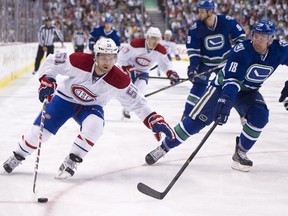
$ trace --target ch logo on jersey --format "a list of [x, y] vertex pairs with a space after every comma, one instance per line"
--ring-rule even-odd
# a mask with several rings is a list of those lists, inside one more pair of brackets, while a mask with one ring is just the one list
[[96, 100], [97, 96], [95, 95], [87, 89], [85, 87], [76, 85], [74, 85], [71, 87], [71, 91], [74, 96], [79, 100], [85, 102], [90, 102]]
[[216, 50], [221, 49], [224, 45], [225, 40], [223, 35], [222, 34], [219, 34], [215, 35], [207, 36], [204, 41], [204, 45], [207, 50]]
[[144, 67], [149, 65], [151, 61], [152, 60], [142, 57], [136, 57], [135, 62], [136, 60], [137, 65], [138, 63], [139, 65]]
[[258, 64], [254, 64], [250, 66], [247, 71], [246, 78], [248, 81], [256, 83], [261, 83], [265, 81], [272, 73], [274, 70], [274, 68], [270, 66], [262, 65]]

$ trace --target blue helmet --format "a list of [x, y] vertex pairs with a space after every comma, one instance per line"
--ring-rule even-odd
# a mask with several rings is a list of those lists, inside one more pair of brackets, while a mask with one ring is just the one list
[[197, 9], [206, 9], [207, 11], [211, 10], [214, 11], [215, 7], [214, 1], [212, 0], [203, 0], [198, 3], [197, 4]]
[[110, 16], [105, 18], [105, 23], [113, 23], [113, 18]]
[[265, 34], [270, 36], [274, 36], [274, 35], [276, 31], [276, 30], [275, 26], [273, 22], [269, 21], [263, 19], [263, 20], [260, 21], [255, 24], [253, 28], [253, 33], [256, 32], [256, 33]]

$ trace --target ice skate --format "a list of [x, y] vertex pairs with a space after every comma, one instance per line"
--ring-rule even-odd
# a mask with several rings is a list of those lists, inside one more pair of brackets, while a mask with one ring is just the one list
[[235, 152], [232, 158], [233, 161], [232, 166], [233, 169], [245, 172], [249, 172], [250, 168], [253, 166], [253, 162], [246, 156], [246, 152], [242, 151], [238, 146], [240, 140], [239, 137], [236, 137], [236, 145]]
[[76, 168], [77, 170], [77, 165], [83, 161], [83, 159], [78, 156], [74, 155], [76, 154], [71, 153], [70, 155], [66, 157], [64, 161], [59, 168], [57, 176], [54, 178], [59, 179], [66, 179], [73, 176], [74, 175]]
[[151, 165], [155, 163], [167, 153], [167, 151], [160, 146], [157, 147], [157, 148], [152, 151], [148, 154], [146, 155], [145, 160], [148, 165]]
[[8, 158], [3, 164], [3, 167], [4, 169], [2, 173], [11, 173], [17, 166], [21, 164], [21, 160], [22, 161], [26, 159], [24, 157], [20, 155], [15, 152], [13, 152], [13, 155]]
[[131, 117], [130, 112], [128, 111], [123, 110], [122, 113], [122, 121], [128, 121]]

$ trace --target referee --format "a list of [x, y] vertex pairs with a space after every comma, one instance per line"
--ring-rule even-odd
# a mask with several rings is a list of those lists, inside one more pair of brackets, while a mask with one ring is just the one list
[[57, 36], [62, 44], [62, 49], [64, 46], [64, 39], [62, 34], [60, 30], [53, 25], [51, 23], [51, 19], [50, 17], [46, 17], [44, 21], [45, 21], [45, 24], [41, 26], [38, 32], [38, 38], [39, 42], [36, 59], [35, 60], [35, 66], [34, 70], [32, 74], [35, 74], [38, 70], [40, 66], [41, 59], [43, 58], [45, 51], [47, 57], [50, 53], [53, 54], [54, 52], [54, 39], [55, 33]]

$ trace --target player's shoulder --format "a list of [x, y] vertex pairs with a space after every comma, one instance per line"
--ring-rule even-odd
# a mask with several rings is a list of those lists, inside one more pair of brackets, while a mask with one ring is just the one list
[[94, 62], [94, 56], [91, 54], [78, 52], [76, 53], [72, 53], [69, 57], [70, 63], [72, 66], [80, 69], [87, 72], [91, 72]]
[[137, 39], [133, 39], [130, 43], [131, 46], [135, 48], [145, 48], [145, 38], [135, 38]]
[[113, 66], [113, 67], [109, 73], [103, 78], [104, 80], [105, 81], [116, 88], [121, 89], [123, 89], [127, 87], [130, 83], [130, 79], [129, 75], [125, 72], [124, 72], [116, 66]]
[[162, 44], [158, 43], [154, 50], [155, 51], [160, 53], [164, 55], [166, 55], [167, 54], [167, 50], [166, 49]]

